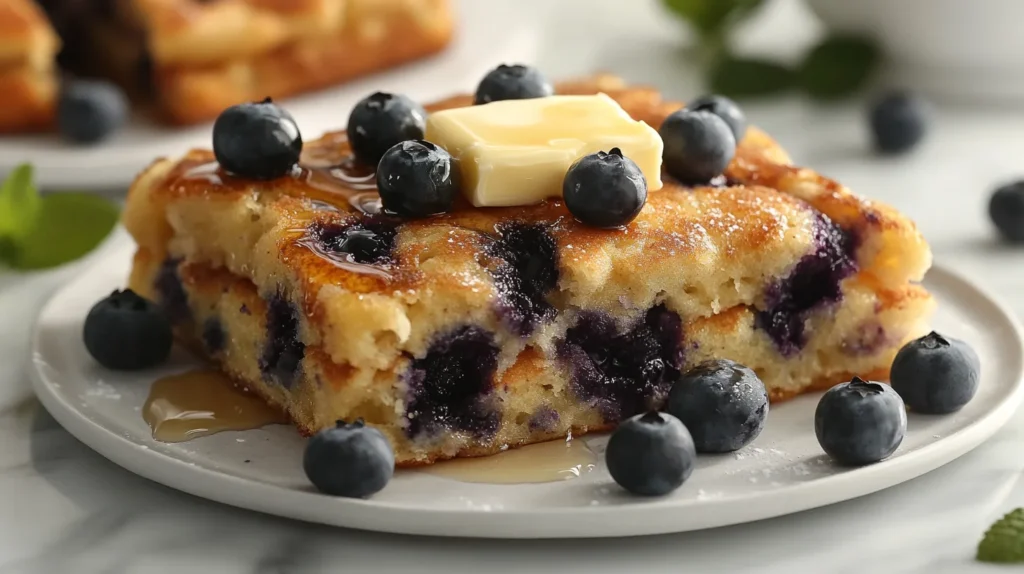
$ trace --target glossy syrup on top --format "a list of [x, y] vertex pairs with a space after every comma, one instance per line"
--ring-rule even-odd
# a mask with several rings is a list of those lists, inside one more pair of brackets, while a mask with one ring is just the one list
[[[262, 183], [267, 190], [308, 201], [311, 207], [318, 211], [355, 214], [359, 219], [352, 227], [362, 227], [362, 221], [382, 214], [381, 200], [376, 190], [376, 175], [374, 167], [357, 162], [350, 152], [345, 134], [330, 134], [305, 151], [301, 162], [285, 177]], [[209, 152], [193, 152], [169, 175], [169, 188], [175, 193], [184, 195], [231, 192], [245, 192], [262, 184], [245, 178], [235, 176], [223, 170]], [[386, 281], [391, 279], [390, 266], [384, 261], [367, 262], [358, 260], [349, 253], [336, 250], [337, 246], [323, 241], [321, 236], [312, 225], [305, 229], [300, 229], [294, 243], [338, 268]]]
[[[358, 164], [353, 160], [349, 159], [340, 164], [327, 167], [297, 165], [284, 183], [278, 180], [273, 183], [273, 189], [290, 196], [307, 199], [344, 211], [354, 211], [365, 214], [375, 214], [381, 211], [380, 198], [376, 191], [375, 172], [372, 168]], [[183, 161], [172, 176], [171, 189], [179, 193], [206, 192], [211, 186], [228, 191], [244, 191], [253, 185], [253, 181], [235, 176], [223, 170], [215, 160], [204, 161], [197, 158]]]

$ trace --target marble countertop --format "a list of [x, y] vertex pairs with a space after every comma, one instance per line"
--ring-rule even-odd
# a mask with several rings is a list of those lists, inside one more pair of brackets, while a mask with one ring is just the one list
[[[173, 491], [123, 471], [69, 436], [39, 405], [29, 388], [28, 339], [36, 312], [52, 291], [90, 263], [86, 260], [65, 268], [26, 276], [0, 272], [0, 562], [0, 573], [141, 573], [490, 572], [683, 572], [970, 573], [1002, 570], [972, 561], [977, 542], [987, 526], [1006, 511], [1024, 504], [1024, 412], [983, 446], [939, 470], [881, 493], [829, 507], [762, 522], [688, 534], [598, 541], [500, 541], [419, 538], [357, 532], [306, 524], [230, 508]], [[823, 108], [791, 97], [747, 106], [752, 120], [774, 134], [798, 161], [838, 179], [862, 193], [891, 203], [914, 217], [933, 246], [937, 260], [976, 279], [1020, 314], [1024, 313], [1024, 249], [1003, 248], [996, 240], [984, 212], [989, 192], [995, 184], [1024, 174], [1024, 110], [985, 111], [945, 106], [937, 107], [931, 137], [916, 153], [901, 159], [879, 160], [868, 154], [861, 109], [851, 104]], [[654, 84], [681, 98], [700, 90], [679, 54], [680, 31], [645, 0], [625, 17], [604, 1], [599, 10], [583, 0], [561, 3], [538, 22], [540, 63], [554, 77], [602, 68]], [[813, 36], [814, 28], [791, 1], [781, 0], [747, 39], [783, 53], [790, 44], [778, 42], [780, 29], [788, 39]]]

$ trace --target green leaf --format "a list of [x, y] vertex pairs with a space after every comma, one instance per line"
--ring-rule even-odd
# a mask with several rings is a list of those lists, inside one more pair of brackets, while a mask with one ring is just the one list
[[1019, 563], [1024, 562], [1024, 509], [1017, 508], [1004, 516], [990, 527], [979, 544], [977, 552], [977, 560], [985, 562], [1008, 563]]
[[778, 63], [765, 60], [725, 57], [713, 64], [709, 71], [709, 87], [716, 93], [737, 98], [775, 94], [791, 89], [795, 84], [795, 75], [793, 71]]
[[750, 14], [763, 3], [763, 0], [663, 0], [665, 6], [688, 22], [703, 35], [723, 30], [727, 24], [735, 22]]
[[33, 171], [30, 164], [21, 164], [12, 171], [0, 187], [0, 238], [5, 238], [9, 240], [17, 240], [25, 235], [33, 225], [39, 213], [41, 200], [38, 192], [33, 183]]
[[74, 260], [90, 252], [106, 238], [118, 221], [118, 209], [114, 204], [98, 196], [82, 193], [60, 193], [44, 196], [41, 200], [39, 213], [34, 224], [25, 235], [15, 242], [7, 260], [12, 267], [20, 269], [38, 269], [52, 267]]
[[834, 36], [825, 40], [810, 51], [802, 64], [798, 73], [800, 85], [810, 96], [821, 99], [837, 99], [854, 93], [865, 86], [880, 63], [881, 55], [879, 48], [868, 39], [851, 36]]

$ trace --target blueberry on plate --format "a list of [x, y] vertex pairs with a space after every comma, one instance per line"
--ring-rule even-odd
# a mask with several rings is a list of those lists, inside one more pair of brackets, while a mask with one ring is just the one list
[[241, 177], [263, 180], [273, 179], [287, 175], [298, 162], [303, 144], [297, 124], [289, 113], [267, 98], [261, 102], [241, 104], [229, 107], [218, 116], [213, 129], [213, 150], [219, 164], [228, 172]]
[[376, 165], [390, 148], [403, 141], [423, 139], [425, 132], [426, 112], [422, 106], [405, 95], [380, 92], [376, 92], [358, 102], [349, 116], [347, 127], [347, 135], [353, 151], [357, 159], [369, 165]]
[[309, 439], [303, 458], [303, 468], [311, 483], [321, 492], [329, 495], [354, 498], [366, 497], [383, 489], [393, 476], [395, 464], [394, 454], [386, 437], [379, 430], [365, 425], [361, 419], [351, 424], [339, 420], [336, 427], [322, 430]]
[[827, 454], [838, 463], [849, 466], [856, 466], [877, 462], [889, 456], [898, 448], [906, 433], [907, 419], [904, 404], [899, 395], [889, 386], [881, 383], [870, 382], [854, 377], [852, 381], [834, 386], [821, 397], [815, 412], [815, 432], [819, 443]]
[[551, 96], [554, 92], [552, 84], [535, 68], [523, 65], [508, 65], [502, 64], [487, 74], [479, 84], [475, 94], [474, 105], [485, 104], [495, 101], [521, 99], [527, 99]]
[[131, 290], [117, 291], [96, 303], [86, 317], [83, 332], [84, 345], [91, 356], [104, 367], [115, 370], [138, 370], [155, 366], [166, 360], [172, 347], [172, 331], [170, 321], [157, 305], [141, 297]]
[[909, 151], [921, 141], [926, 133], [928, 122], [927, 107], [923, 100], [911, 93], [898, 91], [885, 94], [872, 103], [869, 115], [869, 120], [873, 144], [877, 152], [886, 155], [893, 155]]
[[764, 384], [752, 370], [731, 360], [720, 359], [705, 362], [688, 371], [672, 387], [669, 394], [666, 410], [675, 417], [679, 418], [691, 433], [697, 452], [706, 453], [721, 453], [735, 451], [750, 443], [763, 429], [769, 409], [768, 396]]
[[959, 410], [973, 398], [979, 385], [980, 361], [974, 350], [962, 341], [931, 332], [927, 335], [909, 342], [897, 353], [891, 368], [890, 380], [893, 388], [911, 410], [924, 414], [947, 414]]
[[683, 109], [670, 114], [663, 123], [659, 131], [664, 144], [663, 155], [663, 163], [669, 175], [686, 184], [705, 184], [723, 172], [735, 154], [736, 140], [730, 127], [725, 120], [709, 111]]
[[696, 451], [690, 434], [681, 421], [672, 415], [651, 411], [623, 421], [610, 438], [605, 453], [607, 467], [614, 481], [631, 493], [647, 496], [660, 496], [674, 491], [691, 475], [696, 459]]
[[124, 124], [128, 116], [128, 101], [123, 92], [116, 86], [108, 82], [88, 80], [75, 80], [64, 86], [57, 103], [57, 122], [59, 132], [66, 138], [74, 142], [84, 144], [94, 144], [106, 139]]
[[386, 152], [378, 165], [376, 179], [382, 205], [388, 212], [407, 217], [421, 217], [450, 211], [459, 187], [459, 173], [455, 162], [448, 152], [433, 143], [421, 140], [400, 142]]
[[626, 225], [638, 215], [647, 200], [647, 182], [639, 167], [631, 160], [623, 156], [620, 148], [613, 148], [608, 152], [599, 152], [582, 157], [570, 166], [563, 181], [563, 198], [568, 209], [578, 220], [587, 225], [602, 228], [614, 228]]
[[738, 144], [746, 134], [747, 124], [746, 118], [740, 107], [732, 100], [724, 96], [718, 95], [706, 95], [695, 99], [687, 104], [686, 109], [709, 112], [723, 119], [729, 126]]
[[1024, 243], [1024, 180], [1004, 185], [995, 190], [990, 198], [988, 207], [989, 215], [1000, 234], [1005, 240], [1015, 243]]

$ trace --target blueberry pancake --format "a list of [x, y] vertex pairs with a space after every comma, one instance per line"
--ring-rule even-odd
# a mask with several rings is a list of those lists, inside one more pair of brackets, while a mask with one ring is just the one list
[[[895, 353], [906, 340], [921, 333], [933, 301], [918, 282], [931, 263], [930, 249], [912, 223], [890, 207], [858, 197], [840, 184], [791, 163], [785, 152], [764, 132], [748, 128], [723, 176], [704, 186], [686, 186], [666, 174], [633, 221], [622, 228], [601, 229], [579, 223], [558, 198], [526, 206], [474, 207], [460, 198], [452, 211], [426, 218], [400, 219], [382, 212], [373, 172], [355, 161], [345, 132], [331, 133], [305, 144], [299, 166], [283, 177], [263, 181], [232, 176], [219, 167], [210, 151], [193, 151], [178, 160], [158, 159], [133, 182], [124, 221], [138, 244], [129, 286], [164, 306], [174, 322], [178, 338], [216, 362], [238, 382], [286, 411], [304, 434], [360, 417], [387, 434], [400, 466], [422, 465], [453, 457], [487, 455], [511, 447], [614, 427], [617, 422], [664, 400], [671, 383], [690, 366], [712, 358], [727, 358], [748, 366], [760, 376], [775, 401], [859, 376], [885, 379]], [[607, 94], [631, 116], [655, 128], [683, 104], [663, 100], [653, 89], [625, 85], [615, 77], [601, 76], [555, 86], [558, 94]], [[430, 113], [470, 105], [472, 96], [458, 96], [426, 107]]]
[[0, 4], [0, 133], [37, 129], [52, 125], [57, 89], [57, 76], [54, 58], [60, 47], [60, 42], [43, 13], [31, 0], [3, 0]]
[[[269, 96], [279, 98], [320, 88], [439, 52], [452, 38], [454, 21], [449, 0], [37, 0], [65, 43], [58, 62], [75, 75], [96, 76], [116, 81], [137, 101], [152, 105], [161, 119], [178, 125], [212, 119], [229, 105]], [[8, 19], [11, 4], [17, 14], [27, 10], [45, 26], [45, 18], [26, 0], [0, 1], [0, 43], [10, 22], [21, 27], [19, 19]], [[39, 68], [19, 64], [17, 77], [10, 72], [18, 62], [8, 63], [0, 44], [0, 82], [39, 80]], [[54, 68], [55, 41], [37, 49], [40, 58], [31, 62], [48, 70]], [[52, 95], [53, 78], [46, 76], [46, 83], [20, 88]], [[39, 123], [26, 121], [6, 129], [31, 128]], [[0, 115], [0, 129], [5, 128], [5, 115]], [[42, 108], [52, 114], [52, 102]], [[8, 106], [0, 106], [0, 114], [10, 111]]]

